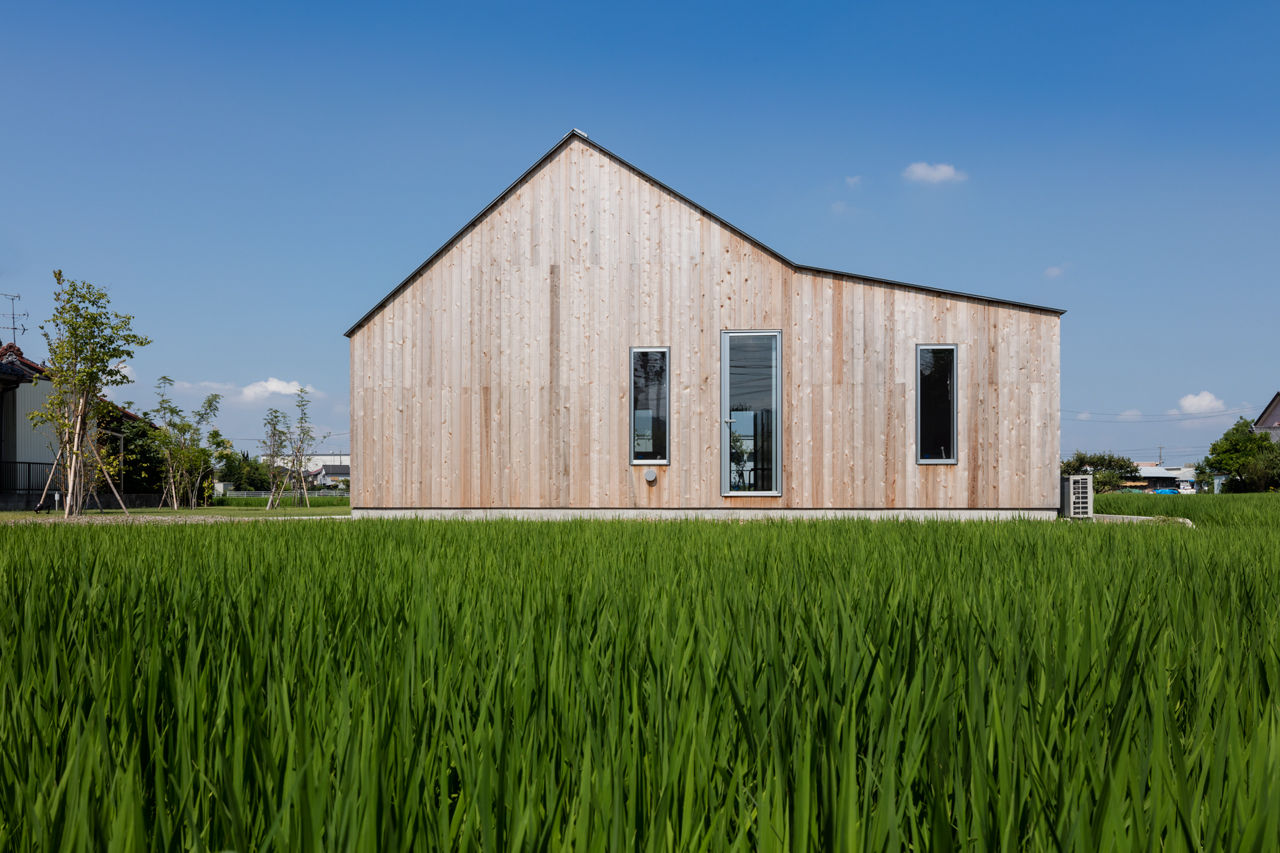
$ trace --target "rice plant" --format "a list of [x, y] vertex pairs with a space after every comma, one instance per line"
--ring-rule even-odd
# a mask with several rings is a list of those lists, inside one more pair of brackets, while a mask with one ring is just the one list
[[1138, 527], [1056, 523], [363, 523], [9, 528], [0, 562], [0, 849], [841, 849], [1268, 849], [1280, 844], [1280, 565], [1280, 526]]

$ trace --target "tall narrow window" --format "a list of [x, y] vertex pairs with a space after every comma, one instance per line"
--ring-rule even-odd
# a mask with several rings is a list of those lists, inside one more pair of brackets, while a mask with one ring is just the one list
[[669, 460], [668, 433], [669, 401], [668, 348], [631, 348], [631, 373], [632, 377], [631, 406], [631, 464], [666, 464]]
[[956, 462], [956, 347], [952, 345], [919, 345], [917, 350], [917, 461], [921, 464], [947, 464]]
[[721, 496], [750, 495], [779, 495], [781, 488], [781, 459], [782, 445], [779, 439], [781, 399], [780, 355], [781, 333], [776, 331], [722, 331], [721, 336], [721, 449]]

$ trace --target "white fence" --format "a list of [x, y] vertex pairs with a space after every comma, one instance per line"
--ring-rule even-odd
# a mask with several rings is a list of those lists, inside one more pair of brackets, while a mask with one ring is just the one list
[[[241, 498], [268, 498], [272, 493], [268, 491], [242, 491], [230, 490], [214, 497]], [[350, 492], [343, 490], [308, 490], [306, 494], [310, 497], [350, 497]], [[300, 499], [303, 493], [297, 489], [280, 493], [280, 498], [289, 498]]]

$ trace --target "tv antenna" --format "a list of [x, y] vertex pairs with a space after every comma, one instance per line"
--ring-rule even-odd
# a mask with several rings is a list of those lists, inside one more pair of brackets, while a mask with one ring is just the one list
[[[7, 314], [10, 323], [0, 326], [0, 330], [9, 330], [11, 340], [16, 346], [16, 338], [18, 334], [24, 334], [29, 330], [21, 322], [29, 317], [29, 312], [16, 312], [16, 302], [21, 299], [21, 294], [0, 293], [0, 298], [7, 299], [11, 302], [11, 310]], [[0, 313], [0, 317], [6, 316]]]

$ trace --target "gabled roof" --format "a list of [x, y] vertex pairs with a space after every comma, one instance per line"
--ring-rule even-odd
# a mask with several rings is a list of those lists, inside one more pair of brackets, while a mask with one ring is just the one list
[[456, 233], [343, 334], [348, 338], [353, 334], [504, 200], [511, 193], [574, 140], [578, 141], [627, 168], [639, 176], [697, 210], [702, 215], [766, 252], [796, 271], [853, 278], [869, 282], [909, 288], [939, 295], [964, 298], [1063, 315], [1066, 310], [1039, 305], [916, 284], [884, 278], [799, 264], [710, 211], [592, 140], [580, 130], [573, 129]]
[[1269, 429], [1280, 427], [1280, 391], [1276, 394], [1263, 410], [1254, 422], [1254, 429]]

